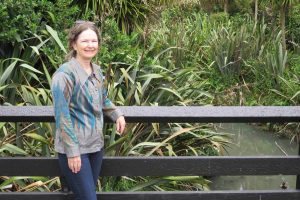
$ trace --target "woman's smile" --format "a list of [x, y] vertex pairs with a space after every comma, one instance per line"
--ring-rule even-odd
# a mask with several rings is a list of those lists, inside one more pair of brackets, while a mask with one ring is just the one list
[[87, 29], [81, 33], [76, 41], [73, 45], [74, 50], [76, 50], [76, 58], [82, 60], [91, 60], [98, 52], [99, 46], [97, 34], [92, 30], [91, 29]]

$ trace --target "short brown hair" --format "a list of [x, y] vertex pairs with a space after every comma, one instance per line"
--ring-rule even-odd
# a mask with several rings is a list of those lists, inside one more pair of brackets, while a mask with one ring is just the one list
[[68, 45], [69, 51], [65, 58], [66, 60], [70, 60], [71, 58], [76, 56], [76, 52], [73, 48], [73, 44], [77, 41], [79, 35], [84, 31], [89, 29], [95, 32], [98, 38], [98, 42], [100, 43], [100, 33], [98, 29], [95, 24], [95, 23], [89, 21], [85, 21], [79, 20], [75, 22], [74, 26], [70, 28], [68, 36]]

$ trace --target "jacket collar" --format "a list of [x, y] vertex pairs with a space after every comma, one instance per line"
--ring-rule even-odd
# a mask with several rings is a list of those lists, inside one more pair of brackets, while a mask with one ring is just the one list
[[76, 59], [74, 57], [70, 60], [72, 67], [73, 65], [75, 69], [79, 78], [81, 85], [84, 85], [89, 77], [92, 76], [94, 76], [97, 80], [101, 82], [101, 77], [100, 72], [101, 74], [100, 67], [98, 65], [94, 64], [92, 64], [92, 71], [91, 75], [88, 75], [87, 73]]

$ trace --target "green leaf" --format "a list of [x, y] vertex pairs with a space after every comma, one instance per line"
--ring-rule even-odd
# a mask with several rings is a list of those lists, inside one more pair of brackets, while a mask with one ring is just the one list
[[183, 101], [183, 99], [178, 92], [169, 88], [160, 87], [159, 89], [167, 91], [174, 94], [176, 96], [182, 101]]
[[173, 49], [181, 49], [181, 48], [174, 46], [176, 47], [170, 47], [162, 51], [157, 55], [155, 56], [154, 60], [157, 61], [160, 56], [166, 52]]
[[30, 46], [37, 55], [40, 55], [38, 48], [35, 46]]
[[160, 143], [158, 144], [160, 145], [155, 146], [151, 151], [146, 154], [146, 156], [150, 156], [151, 155], [162, 146], [166, 144], [169, 141], [182, 134], [188, 132], [197, 128], [198, 127], [193, 127], [191, 128], [185, 128], [181, 129], [178, 131], [174, 133], [170, 136], [164, 140]]
[[55, 14], [51, 13], [53, 12], [48, 11], [47, 12], [51, 19], [53, 23], [56, 23], [57, 20], [56, 19]]
[[0, 78], [0, 85], [4, 85], [3, 84], [8, 78], [11, 74], [13, 70], [16, 65], [16, 63], [19, 61], [15, 60], [14, 62], [9, 65], [9, 66], [4, 72]]
[[157, 184], [161, 184], [168, 181], [169, 180], [160, 179], [162, 178], [156, 178], [158, 179], [154, 179], [147, 181], [149, 182], [139, 184], [134, 187], [135, 188], [130, 189], [130, 191], [138, 191], [144, 189], [144, 188], [152, 186]]
[[40, 82], [40, 80], [36, 74], [30, 71], [25, 72], [31, 76], [31, 78], [32, 78], [36, 80], [38, 82]]
[[134, 83], [134, 81], [133, 80], [128, 73], [128, 70], [127, 72], [128, 69], [126, 70], [123, 68], [120, 69], [121, 71], [122, 72], [128, 86], [128, 81], [126, 80], [129, 80], [133, 85]]
[[46, 66], [42, 60], [42, 64], [44, 71], [45, 74], [49, 85], [50, 86], [52, 82], [51, 75], [50, 75], [48, 70]]
[[300, 96], [300, 91], [297, 92], [293, 95], [294, 96], [289, 99], [292, 100], [298, 96], [299, 94]]
[[162, 78], [163, 76], [159, 74], [145, 74], [147, 75], [143, 75], [139, 77], [143, 79], [145, 78], [149, 78], [153, 79], [158, 78]]
[[4, 90], [8, 85], [5, 85], [0, 87], [0, 91]]
[[157, 69], [155, 68], [159, 69], [169, 72], [170, 72], [172, 71], [168, 69], [159, 65], [150, 65], [149, 68], [152, 69]]
[[105, 149], [106, 152], [108, 152], [115, 148], [117, 146], [121, 144], [125, 141], [126, 141], [127, 138], [125, 137], [120, 137], [116, 142], [106, 148]]
[[290, 98], [284, 95], [284, 94], [279, 91], [275, 89], [271, 89], [269, 90], [287, 99], [288, 99]]
[[142, 104], [141, 103], [138, 93], [138, 91], [135, 91], [134, 96], [135, 100], [138, 105]]
[[[30, 46], [37, 55], [40, 55], [39, 50], [42, 46], [46, 44], [50, 39], [50, 38], [47, 39], [43, 41], [42, 40], [38, 35], [35, 35], [37, 39], [38, 38], [41, 42], [41, 43], [35, 46]], [[33, 51], [31, 55], [32, 57], [33, 53]]]
[[130, 151], [133, 151], [139, 147], [155, 147], [159, 146], [160, 147], [166, 145], [159, 142], [142, 142], [140, 143], [139, 143], [133, 147]]
[[25, 133], [27, 134], [23, 134], [23, 135], [33, 139], [41, 142], [46, 144], [50, 144], [48, 140], [44, 137], [36, 133]]
[[0, 122], [0, 129], [2, 129], [2, 127], [7, 123], [5, 122]]
[[59, 46], [60, 46], [61, 50], [63, 50], [66, 54], [67, 52], [64, 46], [58, 36], [57, 32], [50, 27], [51, 26], [46, 25], [46, 27], [47, 31], [48, 31]]
[[200, 176], [166, 176], [168, 177], [164, 177], [162, 178], [166, 180], [177, 181], [193, 181], [201, 179], [198, 177]]
[[39, 89], [39, 95], [41, 95], [43, 99], [44, 102], [48, 102], [46, 101], [49, 100], [50, 96], [48, 96], [47, 91], [44, 89], [39, 88], [38, 91]]
[[44, 74], [42, 72], [29, 65], [25, 63], [23, 63], [19, 65], [34, 72], [41, 74]]
[[1, 182], [0, 189], [2, 189], [6, 186], [13, 183], [14, 182], [18, 180], [30, 179], [38, 181], [47, 181], [48, 179], [44, 177], [38, 176], [14, 176], [16, 177], [11, 177], [3, 182], [2, 184]]
[[27, 155], [28, 153], [16, 146], [8, 143], [4, 144], [2, 148], [1, 147], [0, 152], [3, 152], [5, 150], [9, 151], [10, 153], [23, 155]]

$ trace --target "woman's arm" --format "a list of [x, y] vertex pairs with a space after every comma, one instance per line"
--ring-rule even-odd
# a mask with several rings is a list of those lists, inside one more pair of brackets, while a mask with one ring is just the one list
[[72, 94], [73, 86], [74, 88], [73, 82], [69, 76], [69, 75], [63, 72], [58, 72], [53, 76], [51, 91], [52, 89], [54, 107], [56, 124], [56, 128], [60, 134], [59, 136], [63, 143], [65, 152], [67, 155], [67, 157], [74, 157], [80, 155], [79, 144], [76, 135], [74, 131], [69, 109], [69, 105]]
[[103, 89], [103, 110], [104, 114], [110, 118], [115, 122], [116, 122], [116, 128], [119, 133], [122, 134], [124, 131], [126, 123], [125, 121], [124, 114], [118, 109], [116, 107], [111, 101], [111, 100], [107, 98], [107, 91], [104, 87]]

